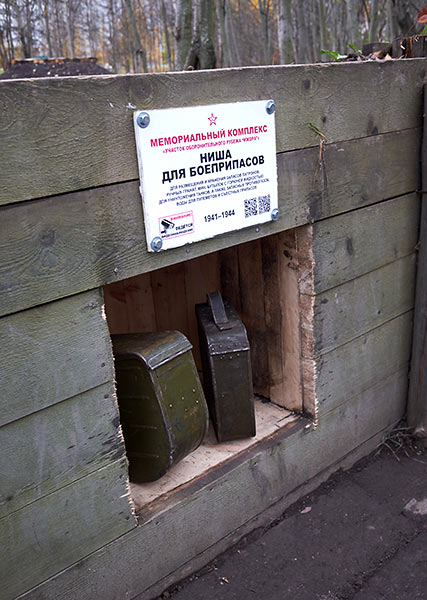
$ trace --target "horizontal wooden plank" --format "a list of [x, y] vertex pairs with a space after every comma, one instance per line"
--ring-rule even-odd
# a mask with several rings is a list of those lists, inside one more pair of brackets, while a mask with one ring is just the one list
[[421, 93], [426, 63], [425, 59], [405, 61], [262, 67], [130, 76], [113, 76], [78, 78], [38, 79], [0, 82], [0, 162], [3, 166], [0, 203], [8, 203], [134, 179], [137, 175], [136, 155], [132, 119], [133, 110], [176, 107], [274, 98], [276, 102], [277, 146], [279, 152], [316, 145], [319, 139], [306, 123], [311, 122], [321, 129], [329, 143], [419, 126], [421, 119]]
[[319, 426], [322, 426], [322, 420], [325, 414], [338, 406], [347, 402], [352, 402], [355, 396], [374, 386], [379, 385], [394, 373], [408, 367], [411, 347], [413, 311], [409, 311], [348, 343], [318, 358], [316, 362], [316, 390], [318, 405]]
[[[4, 340], [0, 347], [0, 368], [2, 383], [2, 409], [0, 413], [0, 426], [85, 391], [113, 379], [113, 365], [110, 339], [103, 312], [103, 303], [102, 294], [95, 290], [6, 317], [0, 318], [0, 339]], [[31, 297], [30, 286], [28, 292]]]
[[[413, 308], [414, 300], [416, 261], [417, 257], [415, 253], [352, 280], [317, 295], [314, 300], [314, 325], [303, 320], [302, 325], [303, 342], [302, 347], [303, 355], [309, 358], [326, 353], [340, 346]], [[301, 311], [309, 310], [313, 296], [301, 295]], [[314, 326], [314, 349], [310, 343], [313, 339], [312, 332]], [[357, 360], [353, 367], [357, 369]]]
[[284, 199], [282, 211], [293, 213], [297, 216], [301, 210], [308, 212], [310, 220], [317, 220], [333, 215], [342, 213], [417, 190], [419, 179], [420, 129], [411, 129], [384, 135], [380, 135], [334, 144], [326, 144], [323, 148], [322, 159], [319, 163], [319, 148], [310, 148], [285, 153], [278, 156], [278, 169], [279, 197]]
[[89, 391], [16, 421], [0, 428], [0, 454], [6, 457], [2, 469], [2, 483], [0, 487], [0, 518], [65, 486], [82, 477], [123, 457], [125, 453], [123, 440], [119, 426], [119, 418], [113, 382], [109, 382]]
[[301, 282], [301, 292], [307, 294], [317, 294], [351, 280], [414, 252], [418, 239], [418, 231], [420, 204], [418, 194], [410, 194], [318, 222], [314, 225], [313, 238], [313, 250], [315, 263], [314, 272], [314, 284], [311, 278]]
[[[269, 440], [267, 447], [260, 446], [219, 472], [217, 478], [198, 481], [199, 490], [189, 488], [187, 496], [182, 495], [150, 516], [136, 529], [28, 593], [21, 596], [19, 600], [35, 600], [58, 597], [62, 600], [92, 600], [94, 588], [106, 600], [121, 598], [151, 598], [150, 587], [230, 534], [236, 534], [239, 528], [351, 451], [397, 421], [404, 412], [407, 382], [406, 371], [391, 376], [379, 386], [371, 388], [356, 398], [354, 402], [345, 404], [325, 416], [321, 427], [296, 430], [293, 434]], [[141, 561], [141, 548], [145, 550]]]
[[[0, 269], [0, 314], [5, 314], [149, 271], [300, 225], [312, 220], [312, 215], [324, 217], [413, 190], [417, 179], [417, 161], [413, 161], [404, 172], [396, 166], [401, 162], [401, 144], [411, 154], [409, 147], [418, 140], [418, 131], [379, 136], [331, 146], [328, 151], [325, 169], [328, 185], [322, 175], [321, 182], [313, 183], [313, 176], [318, 158], [318, 150], [306, 150], [280, 155], [279, 176], [281, 218], [277, 221], [231, 233], [185, 247], [154, 254], [147, 252], [140, 195], [137, 181], [67, 195], [66, 202], [61, 196], [0, 208], [0, 250], [3, 257]], [[381, 166], [378, 160], [382, 148], [387, 148], [388, 158]], [[343, 197], [342, 184], [346, 192]]]
[[135, 524], [128, 498], [126, 460], [120, 460], [45, 497], [0, 520], [0, 580], [2, 584], [2, 598], [13, 598], [88, 555], [133, 528]]

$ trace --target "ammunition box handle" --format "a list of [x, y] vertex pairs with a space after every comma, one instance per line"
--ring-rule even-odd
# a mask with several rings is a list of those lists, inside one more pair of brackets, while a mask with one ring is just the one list
[[211, 310], [214, 322], [218, 329], [222, 331], [223, 330], [231, 329], [232, 325], [229, 320], [226, 313], [223, 301], [221, 295], [219, 291], [215, 291], [207, 294], [208, 300]]

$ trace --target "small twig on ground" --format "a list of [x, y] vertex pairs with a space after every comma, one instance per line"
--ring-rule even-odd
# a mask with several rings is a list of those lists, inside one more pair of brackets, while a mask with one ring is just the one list
[[396, 428], [387, 433], [383, 434], [381, 441], [378, 446], [375, 455], [379, 455], [385, 447], [387, 448], [400, 463], [400, 459], [397, 452], [403, 451], [406, 456], [410, 458], [407, 448], [413, 448], [413, 444], [412, 429], [408, 427], [396, 427]]

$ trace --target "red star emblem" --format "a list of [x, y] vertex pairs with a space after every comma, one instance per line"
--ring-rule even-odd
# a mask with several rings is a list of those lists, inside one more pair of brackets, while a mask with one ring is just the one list
[[218, 117], [214, 116], [212, 112], [211, 114], [212, 115], [208, 117], [209, 122], [210, 120], [210, 125], [216, 125], [216, 121]]

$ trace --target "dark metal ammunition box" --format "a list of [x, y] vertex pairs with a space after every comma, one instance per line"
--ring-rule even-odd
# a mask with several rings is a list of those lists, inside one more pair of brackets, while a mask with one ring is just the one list
[[130, 480], [136, 482], [154, 481], [166, 473], [169, 468], [198, 447], [202, 441], [206, 432], [208, 423], [208, 411], [203, 391], [191, 351], [192, 346], [184, 335], [176, 331], [167, 332], [112, 335], [115, 362], [118, 400], [121, 420], [129, 464]]
[[225, 441], [255, 436], [255, 424], [250, 349], [245, 327], [232, 306], [228, 302], [224, 304], [218, 291], [208, 295], [208, 303], [196, 305], [205, 394], [218, 441]]

